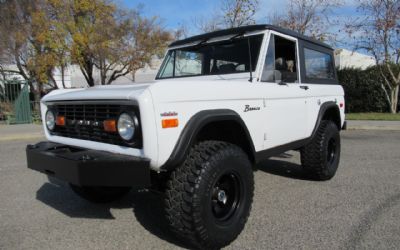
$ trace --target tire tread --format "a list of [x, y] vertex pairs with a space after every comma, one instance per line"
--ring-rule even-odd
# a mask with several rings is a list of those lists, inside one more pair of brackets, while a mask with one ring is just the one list
[[320, 125], [315, 135], [309, 144], [305, 146], [300, 150], [301, 154], [301, 162], [304, 169], [309, 173], [317, 180], [330, 180], [333, 176], [327, 173], [326, 165], [324, 160], [325, 154], [324, 148], [323, 144], [326, 139], [326, 134], [328, 130], [332, 130], [338, 133], [337, 127], [332, 121], [328, 120], [322, 120]]
[[[202, 223], [200, 207], [200, 198], [196, 193], [197, 184], [202, 181], [202, 178], [206, 178], [210, 173], [207, 169], [211, 163], [209, 162], [213, 156], [213, 160], [218, 160], [225, 154], [234, 154], [240, 157], [247, 157], [241, 149], [235, 145], [219, 141], [205, 141], [199, 143], [192, 147], [184, 163], [173, 171], [170, 178], [167, 183], [166, 198], [165, 196], [166, 215], [172, 230], [178, 237], [197, 248], [206, 249], [213, 249], [217, 245], [221, 246], [229, 244], [232, 240], [225, 242], [212, 242], [205, 228]], [[250, 210], [245, 216], [247, 221]], [[253, 194], [254, 186], [254, 182], [251, 188]]]

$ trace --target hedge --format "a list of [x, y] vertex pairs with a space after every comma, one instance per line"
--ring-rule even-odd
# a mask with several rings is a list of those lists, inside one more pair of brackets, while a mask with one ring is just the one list
[[[390, 109], [384, 93], [381, 87], [381, 84], [384, 80], [380, 72], [379, 66], [374, 66], [364, 70], [349, 68], [337, 70], [339, 82], [341, 83], [345, 91], [346, 109], [346, 113], [375, 112], [389, 112]], [[395, 73], [400, 69], [400, 65], [395, 65]]]

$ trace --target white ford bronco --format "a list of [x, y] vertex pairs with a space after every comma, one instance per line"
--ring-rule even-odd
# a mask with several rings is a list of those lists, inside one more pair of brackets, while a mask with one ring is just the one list
[[199, 248], [220, 248], [232, 242], [243, 229], [250, 212], [254, 188], [253, 171], [258, 162], [289, 150], [299, 150], [301, 154], [301, 166], [316, 180], [327, 180], [333, 177], [338, 167], [340, 155], [340, 131], [345, 125], [343, 88], [337, 82], [332, 47], [294, 32], [270, 25], [253, 25], [217, 31], [188, 38], [171, 44], [154, 83], [128, 85], [100, 86], [84, 89], [55, 90], [44, 97], [41, 102], [42, 117], [47, 141], [27, 146], [28, 167], [67, 182], [76, 193], [89, 201], [104, 202], [118, 198], [127, 193], [132, 187], [163, 190], [165, 197], [165, 208], [167, 219], [174, 233]]

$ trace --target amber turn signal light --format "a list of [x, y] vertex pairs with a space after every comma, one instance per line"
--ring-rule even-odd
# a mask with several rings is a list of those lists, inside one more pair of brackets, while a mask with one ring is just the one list
[[56, 125], [61, 126], [65, 126], [65, 117], [63, 116], [57, 116], [56, 119]]
[[169, 128], [178, 127], [179, 124], [178, 119], [163, 119], [162, 122], [162, 128]]
[[107, 132], [117, 132], [117, 130], [116, 121], [114, 120], [106, 120], [103, 122], [104, 130]]

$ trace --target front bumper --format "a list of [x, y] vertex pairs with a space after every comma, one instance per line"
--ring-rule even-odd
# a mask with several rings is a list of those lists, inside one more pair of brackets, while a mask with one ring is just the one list
[[56, 143], [48, 142], [41, 142], [35, 145], [28, 145], [26, 149], [28, 168], [35, 170], [64, 181], [80, 186], [115, 186], [150, 187], [150, 175], [149, 160], [147, 159], [111, 153], [107, 152], [74, 147]]

